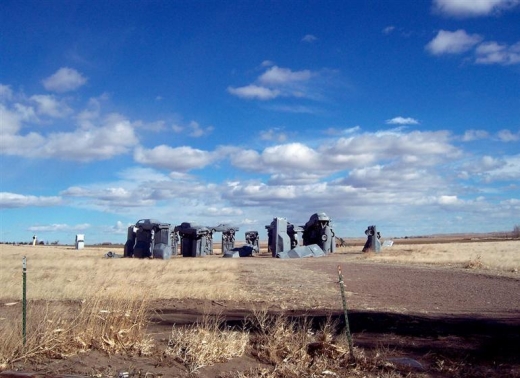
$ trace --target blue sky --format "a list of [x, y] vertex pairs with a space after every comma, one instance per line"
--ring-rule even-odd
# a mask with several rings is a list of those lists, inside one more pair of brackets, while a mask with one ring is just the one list
[[226, 222], [239, 226], [241, 231], [258, 230], [265, 239], [265, 226], [275, 217], [286, 217], [292, 224], [303, 225], [314, 212], [325, 212], [332, 218], [337, 235], [351, 237], [361, 236], [368, 225], [376, 223], [383, 236], [423, 235], [436, 233], [510, 231], [520, 220], [520, 0], [254, 1], [3, 1], [0, 7], [0, 241], [29, 241], [35, 233], [40, 240], [73, 243], [75, 234], [84, 232], [87, 243], [125, 242], [127, 226], [143, 218], [154, 218], [176, 225], [188, 220], [210, 226]]

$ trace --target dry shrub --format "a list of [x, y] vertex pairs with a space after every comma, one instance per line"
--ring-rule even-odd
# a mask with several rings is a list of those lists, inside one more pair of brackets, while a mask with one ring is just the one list
[[477, 255], [477, 257], [468, 261], [464, 266], [464, 268], [469, 269], [481, 269], [485, 266], [484, 265], [481, 260], [481, 256], [479, 255]]
[[146, 335], [146, 327], [148, 323], [147, 302], [146, 297], [126, 293], [119, 296], [96, 296], [82, 305], [82, 311], [78, 318], [78, 327], [74, 340], [85, 349], [95, 349], [111, 354], [124, 352], [130, 354], [151, 355], [152, 341]]
[[238, 331], [224, 327], [223, 320], [219, 317], [211, 317], [206, 315], [200, 323], [185, 327], [173, 327], [171, 336], [168, 343], [168, 347], [165, 352], [165, 356], [170, 356], [185, 366], [189, 373], [194, 373], [202, 367], [229, 360], [234, 357], [242, 356], [248, 343], [249, 333], [243, 330]]
[[329, 320], [317, 331], [313, 330], [309, 320], [304, 318], [300, 321], [292, 321], [280, 315], [276, 316], [270, 315], [265, 310], [256, 311], [249, 320], [250, 326], [257, 331], [251, 337], [251, 354], [262, 362], [267, 363], [273, 366], [273, 370], [269, 373], [264, 369], [257, 369], [253, 376], [264, 377], [290, 377], [319, 376], [324, 372], [330, 372], [331, 374], [345, 367], [348, 361], [348, 350], [340, 345], [346, 345], [341, 338], [334, 335], [335, 325]]
[[0, 368], [6, 368], [13, 363], [24, 360], [36, 360], [50, 358], [62, 358], [89, 350], [98, 350], [110, 354], [122, 352], [144, 354], [149, 354], [152, 347], [151, 340], [145, 335], [145, 328], [147, 323], [146, 306], [146, 301], [135, 296], [129, 298], [121, 296], [117, 299], [110, 297], [96, 296], [78, 303], [70, 303], [66, 305], [51, 302], [41, 303], [28, 302], [26, 333], [27, 337], [24, 347], [22, 337], [22, 317], [21, 312], [7, 321], [0, 322], [0, 336], [3, 341], [0, 345]]

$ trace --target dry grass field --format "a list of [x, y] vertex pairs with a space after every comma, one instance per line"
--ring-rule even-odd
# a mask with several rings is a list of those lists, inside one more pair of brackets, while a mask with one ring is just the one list
[[[362, 241], [354, 242], [328, 257], [317, 259], [285, 260], [273, 259], [265, 252], [253, 258], [223, 259], [218, 255], [195, 259], [175, 257], [168, 261], [147, 259], [104, 258], [108, 250], [122, 255], [122, 249], [113, 246], [89, 247], [79, 251], [67, 246], [24, 246], [0, 245], [0, 279], [3, 285], [0, 297], [0, 370], [21, 369], [115, 377], [120, 370], [133, 368], [134, 376], [142, 376], [136, 361], [146, 365], [150, 376], [188, 376], [195, 373], [203, 377], [363, 376], [369, 377], [434, 376], [501, 376], [505, 371], [512, 376], [520, 376], [520, 361], [507, 357], [501, 366], [491, 370], [486, 361], [482, 366], [445, 358], [429, 351], [424, 358], [418, 351], [407, 354], [427, 362], [428, 369], [415, 369], [409, 365], [391, 362], [391, 358], [402, 355], [399, 342], [412, 342], [397, 335], [392, 336], [394, 341], [374, 339], [362, 333], [356, 338], [367, 347], [355, 346], [356, 361], [352, 363], [340, 322], [342, 312], [337, 279], [337, 265], [344, 269], [348, 303], [359, 328], [371, 326], [365, 316], [378, 317], [378, 330], [383, 319], [401, 324], [417, 314], [474, 316], [476, 312], [503, 319], [508, 314], [520, 315], [520, 241], [438, 240], [400, 240], [380, 253], [361, 254]], [[20, 343], [21, 324], [22, 257], [27, 257], [28, 339], [25, 347]], [[414, 319], [414, 323], [432, 329], [433, 319]], [[78, 355], [86, 362], [87, 351], [93, 366], [79, 368]], [[444, 342], [462, 342], [463, 336], [449, 336]], [[316, 327], [315, 320], [326, 318], [328, 313], [332, 318]], [[483, 304], [474, 291], [488, 295]], [[233, 324], [232, 319], [242, 319], [237, 330]], [[427, 293], [439, 281], [439, 288]], [[440, 339], [432, 338], [432, 348]], [[447, 332], [444, 322], [437, 325]], [[170, 329], [169, 335], [164, 337], [164, 329]], [[105, 368], [115, 364], [122, 368]]]

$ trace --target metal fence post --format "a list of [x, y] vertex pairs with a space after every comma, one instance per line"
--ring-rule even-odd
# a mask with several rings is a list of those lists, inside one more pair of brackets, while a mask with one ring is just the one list
[[355, 359], [354, 355], [352, 338], [349, 325], [348, 314], [347, 309], [346, 296], [344, 287], [344, 283], [341, 268], [339, 264], [338, 267], [339, 282], [342, 299], [344, 314], [345, 321], [346, 325], [345, 330], [348, 342], [350, 355], [352, 359]]
[[26, 291], [27, 287], [26, 282], [26, 277], [27, 269], [26, 258], [24, 255], [22, 262], [22, 269], [23, 283], [22, 304], [22, 329], [23, 345], [25, 348], [26, 342], [26, 309], [27, 311], [26, 304]]

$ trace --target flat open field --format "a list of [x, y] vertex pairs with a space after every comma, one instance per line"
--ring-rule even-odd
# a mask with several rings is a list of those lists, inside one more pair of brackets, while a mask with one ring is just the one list
[[[362, 240], [341, 249], [334, 254], [323, 258], [282, 260], [272, 258], [264, 253], [252, 258], [223, 259], [216, 255], [196, 259], [175, 257], [168, 261], [109, 258], [103, 256], [109, 251], [122, 254], [122, 250], [111, 247], [88, 247], [80, 251], [68, 247], [0, 245], [0, 277], [3, 287], [0, 297], [0, 328], [21, 314], [22, 257], [27, 256], [27, 294], [30, 306], [43, 303], [59, 305], [64, 317], [87, 298], [98, 296], [118, 298], [133, 296], [146, 298], [151, 321], [146, 330], [160, 348], [166, 346], [174, 328], [201, 322], [206, 315], [218, 315], [227, 327], [244, 326], [250, 318], [261, 314], [280, 315], [295, 322], [305, 319], [317, 327], [328, 317], [336, 322], [337, 333], [344, 333], [344, 321], [337, 269], [341, 265], [345, 283], [350, 324], [356, 353], [378, 359], [378, 363], [369, 369], [351, 370], [349, 374], [324, 370], [320, 376], [346, 376], [387, 377], [520, 376], [520, 254], [520, 240], [422, 240], [401, 240], [378, 254], [361, 254]], [[189, 376], [185, 366], [177, 362], [166, 362], [155, 356], [109, 354], [93, 351], [58, 359], [24, 359], [3, 368], [54, 373], [80, 374], [103, 377], [114, 376], [123, 371], [132, 372], [133, 376]], [[252, 372], [273, 367], [247, 348], [241, 357], [197, 369], [199, 377], [280, 376]]]

